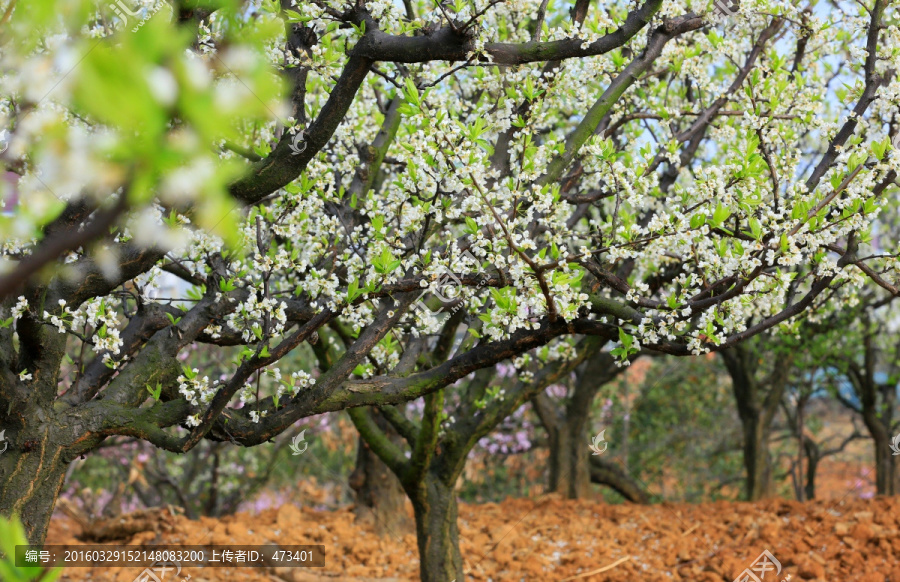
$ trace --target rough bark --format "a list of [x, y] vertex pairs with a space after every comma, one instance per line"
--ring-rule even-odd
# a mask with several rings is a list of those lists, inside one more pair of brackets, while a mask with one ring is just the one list
[[[357, 519], [363, 522], [372, 523], [378, 535], [398, 535], [412, 528], [412, 523], [406, 511], [406, 495], [397, 477], [369, 446], [363, 438], [359, 436], [355, 471], [350, 476], [349, 483], [356, 495], [355, 513]], [[376, 424], [396, 443], [400, 437], [394, 429], [378, 415], [374, 415]]]
[[763, 359], [750, 348], [738, 346], [720, 352], [732, 381], [732, 386], [742, 427], [743, 443], [743, 459], [745, 470], [745, 496], [747, 500], [754, 501], [772, 497], [775, 493], [772, 462], [769, 449], [771, 425], [787, 384], [790, 359], [789, 355], [777, 354], [771, 372], [762, 379], [757, 376]]
[[458, 512], [456, 497], [452, 487], [447, 485], [436, 475], [429, 472], [415, 492], [410, 494], [415, 512], [417, 542], [420, 559], [420, 577], [422, 582], [447, 582], [464, 579], [462, 557], [459, 549]]
[[10, 443], [8, 449], [0, 457], [0, 516], [18, 515], [23, 522], [29, 543], [42, 544], [45, 538], [53, 510], [64, 481], [69, 461], [64, 455], [64, 451], [51, 437], [49, 431], [42, 436], [28, 431], [13, 432], [6, 429], [6, 440]]
[[572, 499], [584, 498], [590, 494], [590, 484], [592, 480], [591, 453], [588, 444], [592, 435], [588, 427], [592, 403], [600, 388], [619, 374], [624, 369], [615, 365], [614, 359], [605, 352], [587, 361], [578, 376], [571, 396], [563, 407], [557, 407], [546, 393], [540, 393], [532, 399], [539, 418], [548, 435], [550, 449], [548, 490]]
[[[590, 467], [589, 460], [590, 454], [585, 441], [588, 410], [583, 410], [572, 416], [566, 414], [563, 423], [550, 439], [549, 477], [548, 490], [552, 492], [559, 493], [570, 499], [586, 498], [590, 492]], [[567, 406], [566, 413], [570, 412]]]
[[773, 497], [775, 492], [771, 456], [769, 450], [769, 441], [770, 433], [762, 418], [762, 414], [756, 413], [742, 418], [743, 446], [744, 463], [746, 475], [745, 493], [747, 500], [754, 501]]

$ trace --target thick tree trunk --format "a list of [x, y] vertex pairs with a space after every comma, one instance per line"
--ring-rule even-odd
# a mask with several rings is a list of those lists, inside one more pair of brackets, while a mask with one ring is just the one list
[[885, 430], [878, 430], [874, 431], [870, 430], [873, 439], [875, 452], [876, 493], [879, 495], [894, 495], [897, 493], [895, 485], [895, 465], [893, 452], [890, 446], [890, 437]]
[[[876, 494], [881, 495], [893, 495], [897, 493], [895, 474], [895, 457], [890, 447], [893, 405], [895, 397], [895, 386], [889, 386], [886, 390], [875, 382], [875, 369], [873, 349], [867, 345], [867, 353], [865, 371], [856, 373], [853, 379], [862, 404], [862, 417], [874, 444], [876, 476]], [[879, 406], [879, 392], [882, 397]]]
[[378, 535], [401, 535], [411, 529], [412, 523], [406, 511], [406, 495], [397, 477], [371, 449], [361, 436], [358, 443], [356, 466], [349, 480], [350, 487], [356, 492], [355, 514], [359, 521], [372, 523]]
[[746, 477], [745, 489], [747, 500], [754, 501], [768, 498], [774, 496], [774, 484], [771, 461], [768, 445], [769, 438], [768, 427], [764, 426], [761, 418], [742, 418], [742, 424], [744, 440], [743, 448]]
[[[785, 389], [790, 369], [789, 356], [782, 354], [777, 355], [770, 374], [762, 381], [755, 376], [761, 360], [751, 349], [739, 346], [720, 352], [732, 381], [732, 386], [742, 427], [744, 464], [746, 476], [745, 485], [745, 496], [748, 501], [756, 501], [774, 496], [775, 492], [773, 469], [769, 449], [769, 435], [771, 425]], [[763, 394], [760, 386], [767, 386], [768, 392]]]
[[616, 377], [622, 371], [608, 354], [598, 354], [588, 360], [578, 377], [570, 398], [562, 410], [558, 410], [552, 399], [542, 392], [532, 398], [534, 409], [548, 434], [550, 450], [548, 490], [572, 499], [584, 498], [590, 494], [590, 485], [592, 477], [590, 440], [593, 435], [589, 425], [592, 402], [601, 387]]
[[864, 352], [862, 366], [852, 360], [847, 364], [847, 374], [860, 400], [859, 412], [873, 441], [876, 473], [876, 494], [881, 495], [893, 495], [899, 493], [897, 477], [898, 467], [890, 445], [893, 431], [893, 415], [897, 394], [895, 382], [882, 383], [876, 382], [876, 372], [878, 368], [878, 348], [873, 342], [873, 334], [866, 334], [863, 339]]
[[459, 536], [457, 520], [458, 510], [455, 492], [430, 473], [411, 496], [415, 513], [416, 530], [420, 561], [420, 578], [422, 582], [462, 582], [464, 578], [461, 553], [459, 547]]
[[589, 439], [584, 436], [588, 434], [587, 427], [587, 420], [590, 409], [586, 407], [578, 412], [568, 410], [564, 422], [550, 440], [549, 481], [549, 491], [559, 493], [570, 499], [584, 498], [589, 495], [591, 478]]
[[5, 437], [9, 444], [7, 450], [0, 455], [0, 515], [7, 517], [17, 514], [23, 523], [29, 542], [33, 544], [44, 544], [51, 516], [64, 481], [68, 462], [64, 458], [63, 450], [46, 437], [42, 440], [38, 438], [29, 440], [30, 434], [12, 435], [7, 431]]

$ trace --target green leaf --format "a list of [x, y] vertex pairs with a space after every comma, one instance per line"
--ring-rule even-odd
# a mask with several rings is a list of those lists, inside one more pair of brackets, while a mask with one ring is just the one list
[[17, 515], [8, 520], [0, 515], [0, 555], [5, 556], [0, 558], [0, 580], [12, 582], [22, 582], [40, 580], [44, 582], [52, 582], [59, 578], [62, 572], [62, 568], [47, 569], [37, 566], [16, 567], [14, 559], [16, 546], [29, 546], [25, 533]]
[[619, 327], [618, 330], [619, 335], [619, 339], [623, 346], [627, 349], [631, 348], [634, 338], [629, 334], [625, 332], [623, 328]]
[[405, 81], [404, 95], [408, 103], [415, 106], [417, 111], [420, 105], [420, 98], [418, 89], [413, 81], [410, 77], [407, 77]]
[[757, 240], [761, 239], [762, 226], [759, 220], [752, 216], [749, 220], [749, 224], [751, 231], [753, 237]]
[[155, 390], [148, 385], [147, 384], [146, 388], [153, 398], [154, 400], [159, 401], [161, 393], [162, 388], [161, 383], [157, 383]]
[[199, 286], [192, 286], [187, 292], [188, 298], [195, 300], [200, 300], [205, 295], [206, 291], [206, 285], [201, 285]]
[[357, 279], [355, 279], [348, 284], [348, 288], [347, 297], [349, 302], [353, 302], [362, 292], [359, 288], [359, 284]]
[[731, 212], [727, 207], [720, 203], [718, 203], [714, 212], [712, 222], [717, 227], [721, 225], [724, 221], [728, 219], [731, 214]]
[[677, 309], [679, 304], [678, 301], [677, 296], [674, 294], [670, 294], [666, 299], [667, 304], [672, 310]]
[[859, 150], [850, 155], [847, 164], [847, 168], [849, 172], [853, 172], [859, 165], [867, 159], [868, 155], [866, 151], [862, 150]]
[[874, 157], [880, 161], [884, 158], [885, 153], [890, 145], [890, 139], [886, 136], [882, 141], [878, 142], [872, 142], [870, 145], [870, 149]]
[[795, 220], [803, 220], [807, 218], [808, 210], [808, 203], [802, 201], [798, 201], [794, 206], [791, 211], [791, 218]]
[[839, 187], [843, 180], [843, 176], [839, 171], [831, 175], [830, 182], [831, 186], [835, 191]]

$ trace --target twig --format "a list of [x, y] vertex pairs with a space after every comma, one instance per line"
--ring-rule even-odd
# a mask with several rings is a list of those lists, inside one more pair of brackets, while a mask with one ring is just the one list
[[695, 530], [700, 526], [700, 523], [698, 523], [693, 526], [681, 534], [681, 538], [689, 534]]
[[532, 36], [532, 42], [539, 42], [541, 37], [546, 11], [548, 6], [549, 0], [543, 0], [539, 8], [537, 18], [535, 22], [535, 30]]
[[631, 559], [631, 556], [626, 556], [620, 559], [613, 563], [598, 569], [560, 580], [560, 582], [566, 582], [583, 578], [610, 570], [615, 567]]

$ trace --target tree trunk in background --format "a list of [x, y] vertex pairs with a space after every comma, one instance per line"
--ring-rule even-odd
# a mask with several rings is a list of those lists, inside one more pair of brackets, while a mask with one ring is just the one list
[[44, 543], [52, 513], [64, 481], [68, 464], [65, 450], [54, 442], [49, 433], [37, 434], [22, 431], [17, 434], [7, 428], [5, 436], [8, 448], [0, 457], [0, 515], [7, 517], [18, 515], [23, 523], [29, 542], [36, 545]]
[[[790, 354], [777, 353], [770, 373], [765, 379], [759, 380], [755, 374], [763, 361], [747, 346], [737, 346], [720, 352], [732, 381], [732, 386], [742, 427], [743, 443], [743, 459], [745, 470], [745, 496], [748, 501], [756, 501], [774, 496], [775, 490], [773, 470], [769, 447], [769, 439], [771, 426], [786, 387], [790, 371]], [[767, 387], [769, 391], [763, 394], [763, 387]]]
[[511, 398], [498, 398], [486, 403], [482, 399], [495, 372], [489, 372], [464, 390], [464, 399], [459, 412], [461, 420], [441, 435], [441, 416], [444, 410], [444, 390], [425, 395], [421, 422], [412, 421], [400, 412], [387, 406], [380, 411], [384, 419], [401, 434], [411, 450], [408, 454], [390, 439], [365, 408], [350, 408], [347, 412], [360, 434], [378, 456], [399, 478], [405, 492], [413, 504], [420, 563], [420, 579], [424, 582], [464, 582], [463, 563], [459, 545], [458, 512], [455, 485], [463, 471], [468, 455], [476, 444], [516, 409], [552, 384], [566, 377], [590, 355], [595, 354], [606, 340], [599, 338], [586, 338], [581, 345], [583, 349], [576, 358], [551, 364], [543, 369], [529, 382], [518, 381], [513, 388]]
[[880, 495], [896, 495], [896, 490], [894, 476], [894, 458], [892, 449], [889, 446], [890, 438], [874, 438], [875, 451], [876, 471], [876, 492]]
[[620, 467], [611, 461], [605, 460], [598, 456], [589, 457], [590, 465], [590, 475], [592, 483], [606, 486], [611, 488], [624, 497], [627, 501], [638, 504], [649, 504], [649, 495], [638, 482], [629, 475]]
[[886, 418], [880, 418], [875, 403], [877, 398], [868, 396], [870, 391], [874, 394], [876, 390], [876, 386], [868, 386], [864, 388], [862, 401], [863, 407], [862, 413], [864, 422], [873, 440], [875, 457], [875, 471], [876, 493], [880, 495], [893, 495], [897, 493], [895, 474], [895, 457], [891, 448], [891, 435], [888, 428], [891, 421], [890, 417]]
[[589, 426], [592, 403], [601, 387], [615, 378], [624, 369], [616, 366], [613, 358], [605, 353], [599, 353], [585, 363], [583, 371], [579, 374], [570, 398], [562, 410], [558, 410], [552, 398], [542, 391], [531, 400], [536, 412], [548, 434], [550, 453], [548, 490], [572, 499], [584, 498], [590, 494], [592, 475], [590, 442], [595, 433]]
[[892, 456], [892, 466], [893, 470], [892, 481], [894, 489], [893, 490], [895, 495], [900, 493], [900, 463], [897, 456]]
[[585, 408], [571, 415], [569, 408], [559, 427], [550, 438], [549, 481], [549, 491], [559, 493], [570, 499], [585, 498], [590, 492], [590, 450], [588, 446], [590, 438], [586, 438], [589, 408]]
[[460, 582], [464, 580], [462, 559], [459, 546], [458, 509], [454, 490], [429, 471], [416, 490], [409, 492], [414, 507], [417, 539], [420, 561], [420, 574], [422, 582], [450, 582], [454, 580]]
[[819, 446], [811, 439], [807, 437], [803, 439], [803, 443], [808, 466], [807, 467], [805, 489], [805, 500], [811, 500], [815, 499], [815, 481], [818, 465], [821, 459], [821, 452]]
[[[372, 450], [362, 437], [358, 437], [357, 464], [349, 479], [349, 485], [355, 492], [356, 502], [354, 511], [358, 520], [372, 523], [378, 536], [390, 535], [401, 536], [411, 530], [412, 524], [406, 509], [406, 495], [397, 477], [390, 469]], [[382, 418], [380, 414], [373, 413], [376, 423], [392, 440], [397, 441], [399, 437], [393, 427]]]
[[774, 495], [774, 484], [771, 460], [768, 447], [769, 439], [768, 427], [764, 426], [759, 414], [746, 418], [742, 417], [743, 438], [744, 442], [743, 447], [744, 463], [746, 474], [745, 492], [747, 500], [754, 501], [768, 498]]
[[849, 378], [860, 400], [862, 418], [873, 441], [875, 451], [876, 491], [877, 495], [893, 495], [898, 493], [896, 458], [891, 447], [894, 408], [896, 400], [896, 385], [892, 383], [880, 383], [876, 381], [877, 349], [873, 342], [872, 335], [865, 335], [864, 340], [864, 359], [862, 367], [851, 362], [849, 366]]

